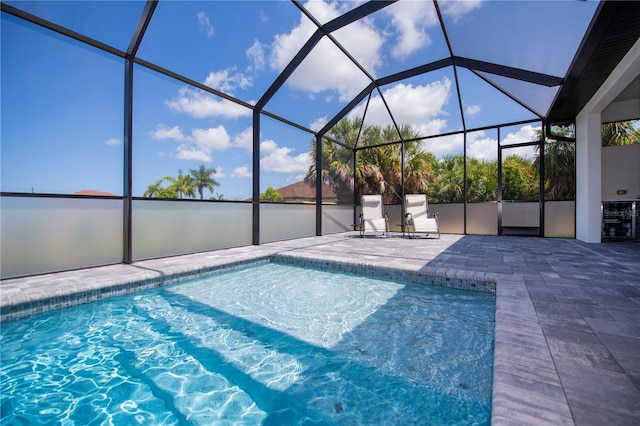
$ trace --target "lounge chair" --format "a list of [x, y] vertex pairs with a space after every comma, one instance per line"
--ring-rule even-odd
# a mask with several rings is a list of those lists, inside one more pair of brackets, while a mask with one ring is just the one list
[[361, 201], [361, 210], [359, 227], [361, 237], [364, 237], [366, 233], [372, 233], [377, 234], [381, 233], [385, 236], [389, 233], [388, 216], [383, 209], [383, 199], [382, 195], [363, 195]]
[[404, 199], [405, 207], [405, 230], [409, 232], [409, 236], [413, 235], [414, 239], [416, 233], [423, 233], [427, 235], [432, 234], [437, 234], [437, 238], [440, 238], [438, 218], [438, 212], [431, 216], [429, 213], [428, 199], [426, 194], [407, 194]]

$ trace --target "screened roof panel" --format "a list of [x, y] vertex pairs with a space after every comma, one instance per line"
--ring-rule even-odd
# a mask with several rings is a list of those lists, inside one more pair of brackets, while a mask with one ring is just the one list
[[337, 0], [332, 2], [328, 2], [313, 0], [309, 1], [301, 2], [301, 6], [321, 25], [325, 24], [351, 10], [360, 5], [360, 3], [352, 0]]
[[537, 118], [536, 114], [530, 111], [493, 87], [467, 69], [458, 67], [458, 79], [462, 96], [462, 104], [466, 128], [471, 129], [513, 122], [528, 120]]
[[242, 100], [251, 103], [260, 98], [282, 69], [287, 64], [316, 28], [298, 9], [288, 2], [247, 2], [159, 1], [138, 52], [139, 57]]
[[[367, 106], [365, 115], [364, 116], [364, 125], [383, 129], [388, 128], [395, 128], [394, 122], [379, 93], [376, 89], [369, 99], [368, 107], [366, 103], [361, 106], [364, 108], [353, 111], [359, 114], [361, 117], [365, 111], [364, 107]], [[391, 132], [393, 140], [385, 141], [381, 140], [376, 143], [396, 142], [400, 140], [400, 136], [395, 132]], [[362, 146], [361, 140], [357, 145]], [[396, 123], [397, 125], [401, 125], [401, 123]]]
[[122, 50], [126, 51], [145, 5], [144, 1], [35, 1], [2, 1], [36, 16]]
[[[576, 1], [415, 1], [381, 2], [314, 0], [306, 1], [183, 1], [159, 0], [155, 8], [145, 1], [11, 1], [3, 2], [2, 21], [35, 28], [53, 41], [68, 41], [69, 30], [100, 43], [80, 38], [54, 50], [40, 49], [31, 36], [10, 37], [11, 25], [1, 27], [3, 76], [17, 73], [10, 55], [23, 53], [24, 68], [46, 70], [46, 78], [59, 82], [86, 68], [82, 62], [61, 64], [50, 58], [39, 65], [40, 54], [55, 57], [68, 50], [92, 51], [117, 60], [115, 68], [105, 67], [122, 82], [126, 63], [103, 43], [125, 52], [139, 26], [143, 10], [154, 10], [136, 56], [133, 76], [136, 138], [154, 136], [147, 145], [150, 151], [136, 152], [136, 158], [156, 158], [155, 143], [174, 143], [163, 158], [168, 168], [188, 170], [195, 161], [208, 161], [206, 165], [225, 169], [228, 187], [234, 187], [230, 180], [244, 178], [243, 192], [250, 172], [247, 160], [253, 136], [251, 109], [182, 82], [188, 78], [315, 131], [342, 118], [362, 115], [366, 98], [357, 97], [373, 82], [387, 83], [373, 90], [366, 122], [382, 126], [392, 123], [413, 125], [424, 137], [536, 118], [547, 113], [564, 78], [596, 10], [618, 13], [618, 2]], [[598, 47], [604, 32], [637, 34], [628, 31], [608, 29], [607, 13], [600, 16], [581, 55], [589, 62], [589, 52], [606, 50]], [[269, 126], [267, 138], [291, 149], [291, 134], [296, 134], [296, 156], [301, 153], [305, 131]], [[488, 153], [498, 144], [483, 131], [467, 134], [468, 147], [484, 145]], [[52, 112], [41, 112], [45, 118], [73, 108], [72, 97], [57, 97]], [[157, 73], [172, 83], [152, 85], [141, 93], [137, 87], [145, 83], [145, 73]], [[442, 154], [448, 151], [439, 145], [452, 142], [459, 147], [461, 134], [434, 139], [429, 145]], [[101, 78], [81, 72], [81, 87], [101, 86]], [[524, 81], [536, 81], [535, 72], [552, 76], [552, 88]], [[2, 90], [2, 105], [21, 104], [12, 90]], [[311, 36], [325, 33], [310, 51], [299, 52]], [[230, 142], [219, 150], [210, 147], [221, 142], [200, 137], [215, 134]], [[99, 97], [82, 107], [88, 111], [100, 110], [102, 101]], [[75, 120], [78, 131], [93, 132], [89, 122]], [[194, 155], [196, 145], [210, 149], [208, 155]], [[54, 23], [34, 22], [20, 10]], [[150, 182], [158, 176], [136, 176], [136, 181]], [[2, 118], [7, 119], [14, 109], [4, 107]], [[113, 107], [122, 120], [122, 102]], [[110, 144], [122, 136], [122, 125], [117, 136], [107, 138]], [[19, 143], [19, 139], [4, 139], [3, 144]], [[444, 36], [443, 26], [451, 44], [451, 53]], [[606, 75], [599, 66], [594, 74]], [[453, 63], [458, 75], [459, 93]]]
[[394, 3], [358, 22], [331, 33], [367, 71], [371, 75], [376, 78], [393, 74], [411, 68], [441, 59], [450, 55], [432, 2], [424, 1], [405, 1]]
[[323, 117], [331, 117], [371, 83], [370, 79], [326, 36], [322, 39], [289, 77], [284, 85], [267, 104], [265, 109], [271, 112], [308, 127], [312, 123]]
[[443, 11], [443, 17], [454, 55], [486, 61], [560, 77], [564, 77], [597, 7], [598, 2], [590, 1], [495, 1], [477, 2], [456, 1], [439, 3]]
[[[432, 72], [405, 79], [399, 82], [381, 87], [382, 94], [398, 125], [406, 124], [413, 125], [416, 131], [423, 137], [460, 130], [462, 129], [462, 125], [457, 97], [457, 91], [452, 67], [447, 67]], [[376, 92], [370, 108], [374, 114], [376, 110], [384, 110], [384, 104]]]
[[551, 105], [560, 86], [550, 87], [539, 85], [488, 73], [477, 72], [482, 76], [503, 90], [507, 92], [532, 109], [541, 116], [545, 116]]

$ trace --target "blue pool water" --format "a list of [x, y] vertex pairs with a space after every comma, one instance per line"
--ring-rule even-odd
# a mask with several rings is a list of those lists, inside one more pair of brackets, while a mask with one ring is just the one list
[[490, 424], [495, 298], [490, 294], [403, 283], [270, 263], [133, 295], [35, 316], [2, 325], [1, 356], [1, 424], [147, 425], [216, 424], [277, 425]]

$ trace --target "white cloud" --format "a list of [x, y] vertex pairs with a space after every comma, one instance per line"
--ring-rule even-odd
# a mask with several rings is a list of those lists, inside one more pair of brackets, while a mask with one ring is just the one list
[[511, 148], [507, 150], [503, 150], [503, 154], [504, 158], [515, 155], [532, 161], [535, 159], [538, 154], [534, 146], [526, 146], [522, 147], [517, 147]]
[[[366, 77], [326, 36], [314, 48], [287, 81], [289, 86], [314, 96], [326, 91], [339, 95], [341, 101], [349, 100], [370, 82]], [[381, 63], [380, 51], [384, 39], [372, 25], [370, 20], [360, 20], [335, 32], [334, 36], [364, 67], [374, 74], [376, 69]], [[271, 46], [270, 67], [279, 72], [285, 67], [317, 28], [314, 24], [301, 14], [299, 24], [288, 33], [276, 35]], [[341, 15], [336, 4], [312, 0], [304, 5], [323, 23]], [[331, 72], [327, 72], [327, 66], [331, 66]]]
[[503, 140], [503, 144], [510, 144], [517, 143], [534, 141], [538, 139], [537, 134], [540, 130], [540, 126], [534, 127], [530, 125], [524, 125], [516, 132], [509, 132]]
[[466, 0], [462, 1], [458, 0], [451, 0], [447, 1], [439, 2], [443, 14], [453, 19], [454, 22], [458, 22], [464, 15], [481, 6], [482, 0]]
[[253, 83], [250, 77], [245, 76], [243, 73], [237, 72], [237, 68], [235, 66], [224, 70], [209, 73], [204, 83], [205, 85], [229, 94], [233, 94], [236, 88], [245, 89], [252, 86]]
[[182, 141], [186, 139], [185, 135], [182, 132], [178, 126], [173, 126], [175, 127], [169, 128], [163, 124], [158, 124], [155, 131], [152, 132], [153, 137], [158, 140], [171, 139], [179, 141]]
[[223, 125], [214, 128], [202, 129], [192, 129], [191, 135], [185, 135], [178, 126], [170, 128], [160, 123], [151, 134], [155, 139], [159, 140], [170, 139], [178, 142], [182, 142], [176, 149], [176, 158], [186, 160], [195, 160], [208, 163], [212, 161], [211, 153], [214, 151], [221, 151], [225, 150], [231, 146], [231, 139]]
[[[444, 107], [448, 101], [451, 89], [451, 82], [447, 77], [426, 85], [415, 85], [399, 83], [383, 91], [383, 95], [397, 123], [414, 123], [415, 128], [422, 135], [432, 135], [441, 132], [446, 126], [446, 120], [440, 117], [444, 112]], [[373, 96], [370, 100], [365, 123], [383, 126], [391, 124], [391, 120], [387, 110], [380, 96]], [[348, 117], [364, 116], [364, 103], [353, 109]]]
[[422, 149], [433, 154], [436, 158], [440, 159], [446, 155], [459, 154], [463, 153], [463, 145], [464, 139], [462, 134], [445, 136], [424, 140], [421, 144]]
[[317, 29], [313, 23], [301, 14], [299, 24], [295, 27], [287, 34], [276, 34], [271, 46], [270, 65], [273, 69], [280, 71], [286, 66], [314, 32]]
[[198, 27], [200, 31], [204, 33], [209, 37], [213, 36], [214, 29], [210, 22], [210, 20], [206, 12], [201, 11], [196, 14], [198, 22]]
[[215, 168], [214, 178], [223, 178], [227, 177], [226, 173], [224, 172], [224, 168], [220, 166], [219, 166]]
[[208, 152], [215, 150], [222, 151], [230, 146], [230, 137], [226, 130], [223, 126], [217, 126], [219, 127], [204, 129], [192, 129], [192, 138], [196, 145]]
[[231, 177], [248, 178], [252, 177], [252, 173], [248, 166], [242, 166], [240, 167], [236, 167], [231, 174]]
[[106, 139], [105, 144], [106, 144], [110, 146], [116, 146], [120, 145], [120, 140], [116, 138], [112, 138], [107, 140]]
[[433, 119], [426, 122], [420, 123], [414, 126], [419, 135], [424, 136], [428, 136], [435, 135], [443, 133], [447, 125], [447, 121], [444, 119]]
[[468, 157], [486, 161], [497, 161], [497, 140], [489, 137], [485, 137], [484, 132], [474, 132], [467, 135], [467, 155]]
[[468, 107], [467, 105], [466, 111], [468, 115], [472, 116], [476, 114], [481, 111], [481, 106], [479, 105], [469, 105]]
[[[296, 150], [286, 147], [279, 147], [275, 141], [268, 139], [262, 141], [260, 145], [260, 151], [263, 156], [260, 161], [261, 168], [266, 171], [291, 174], [306, 174], [313, 159], [307, 151], [295, 156], [290, 155]], [[245, 173], [249, 173], [248, 168]]]
[[321, 129], [329, 121], [329, 119], [326, 115], [322, 117], [316, 118], [315, 120], [310, 123], [309, 128], [312, 130], [317, 131]]
[[265, 60], [264, 48], [262, 44], [258, 40], [254, 40], [253, 45], [246, 50], [246, 56], [250, 59], [253, 64], [253, 70], [260, 70], [264, 68]]
[[260, 160], [260, 165], [265, 171], [269, 171], [281, 173], [296, 174], [305, 174], [308, 170], [312, 162], [312, 158], [307, 151], [296, 156], [289, 155], [295, 150], [287, 147], [279, 147], [269, 152], [269, 154]]
[[260, 149], [261, 153], [269, 154], [274, 152], [276, 150], [278, 146], [276, 142], [272, 140], [265, 140], [260, 143]]
[[201, 162], [208, 163], [212, 162], [212, 156], [204, 150], [192, 145], [185, 144], [178, 146], [176, 154], [176, 158], [183, 160], [197, 161]]
[[[496, 161], [498, 157], [497, 151], [498, 147], [497, 139], [486, 136], [484, 131], [467, 133], [467, 153], [468, 157], [486, 161]], [[462, 154], [464, 138], [462, 134], [446, 136], [426, 140], [422, 142], [422, 148], [434, 154], [437, 158], [441, 158], [446, 155], [451, 154]], [[515, 141], [522, 142], [522, 135], [531, 136], [536, 129], [531, 126], [526, 125], [516, 133], [509, 133], [503, 144]], [[533, 159], [536, 153], [533, 147], [530, 146], [526, 147], [512, 148], [507, 151], [503, 151], [503, 155], [517, 155], [527, 158]]]
[[178, 112], [182, 112], [196, 118], [203, 118], [216, 116], [228, 119], [232, 119], [240, 117], [247, 117], [252, 115], [252, 110], [225, 99], [215, 97], [210, 94], [200, 90], [185, 87], [180, 89], [177, 98], [170, 100], [164, 102], [171, 110]]
[[233, 146], [247, 150], [247, 152], [251, 154], [253, 151], [253, 127], [249, 127], [244, 130], [233, 137], [233, 143], [232, 141]]
[[404, 58], [431, 44], [431, 40], [426, 30], [427, 28], [436, 26], [439, 22], [433, 6], [431, 2], [419, 1], [401, 1], [385, 9], [386, 12], [392, 16], [392, 24], [398, 33], [396, 45], [391, 49], [392, 55], [397, 58]]

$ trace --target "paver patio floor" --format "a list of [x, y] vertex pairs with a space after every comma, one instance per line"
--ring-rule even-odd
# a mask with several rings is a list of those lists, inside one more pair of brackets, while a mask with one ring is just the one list
[[168, 275], [210, 266], [279, 253], [299, 257], [417, 271], [427, 274], [470, 277], [497, 282], [492, 424], [640, 425], [640, 243], [587, 244], [576, 240], [487, 236], [442, 235], [441, 239], [424, 238], [410, 239], [399, 236], [360, 238], [357, 233], [344, 233], [137, 262], [132, 265], [117, 265], [7, 280], [0, 282], [0, 305], [5, 311], [9, 306], [82, 291], [86, 288], [107, 287], [124, 278], [132, 281], [146, 279], [157, 274]]

